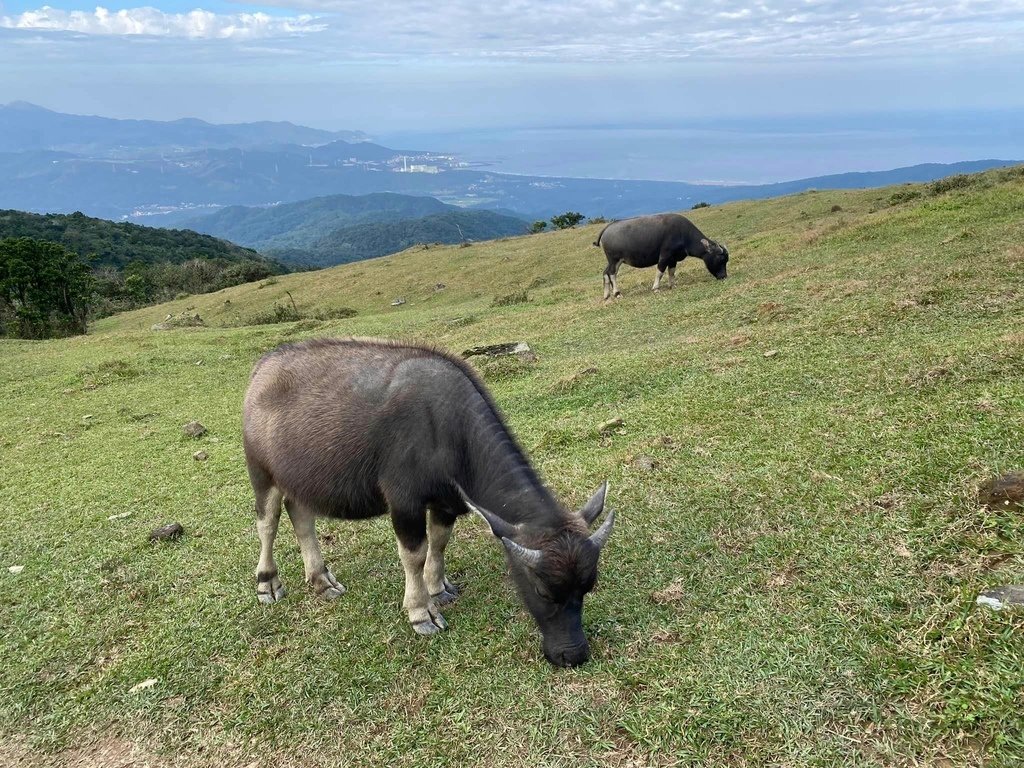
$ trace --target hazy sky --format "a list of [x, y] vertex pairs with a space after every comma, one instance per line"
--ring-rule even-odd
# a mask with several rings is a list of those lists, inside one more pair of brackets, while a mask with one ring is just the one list
[[667, 1], [457, 0], [426, 2], [419, 0], [278, 0], [258, 5], [222, 0], [157, 0], [158, 7], [97, 7], [74, 0], [56, 0], [48, 7], [31, 0], [0, 0], [0, 103], [22, 98], [58, 110], [122, 117], [174, 118], [191, 115], [217, 121], [284, 119], [318, 126], [383, 132], [497, 126], [660, 123], [717, 117], [943, 109], [973, 110], [1024, 105], [1024, 0], [911, 0], [900, 2], [821, 0], [681, 0]]

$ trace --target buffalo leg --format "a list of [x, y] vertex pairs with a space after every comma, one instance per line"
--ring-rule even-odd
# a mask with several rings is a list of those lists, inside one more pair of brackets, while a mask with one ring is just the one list
[[[665, 273], [670, 267], [671, 263], [663, 256], [661, 257], [657, 265], [657, 273], [652, 288], [653, 292], [660, 290], [660, 285]], [[671, 277], [670, 279], [670, 285], [671, 283]]]
[[431, 598], [437, 605], [445, 605], [455, 601], [459, 590], [445, 577], [445, 564], [444, 553], [453, 531], [455, 516], [445, 509], [431, 506], [429, 510], [427, 529], [428, 550], [424, 571], [424, 579]]
[[261, 547], [256, 573], [257, 587], [257, 596], [260, 602], [269, 604], [286, 596], [286, 590], [281, 581], [273, 554], [273, 548], [279, 525], [281, 511], [282, 495], [275, 486], [256, 489], [256, 524]]
[[675, 273], [676, 267], [673, 265], [668, 268], [669, 282], [669, 288], [674, 288], [675, 284]]
[[617, 298], [621, 296], [620, 292], [617, 285], [617, 271], [622, 261], [617, 260], [613, 261], [609, 260], [608, 265], [604, 273], [604, 299], [607, 300], [612, 294]]
[[392, 521], [396, 536], [399, 556], [405, 575], [405, 590], [403, 604], [415, 632], [424, 635], [431, 635], [446, 629], [447, 625], [430, 595], [424, 576], [424, 572], [429, 548], [426, 527], [426, 516], [422, 510], [411, 512], [402, 512], [392, 507]]
[[315, 516], [311, 511], [291, 500], [286, 500], [285, 504], [299, 545], [304, 564], [305, 578], [317, 595], [325, 599], [333, 599], [339, 597], [345, 592], [345, 588], [335, 577], [324, 562], [315, 530]]

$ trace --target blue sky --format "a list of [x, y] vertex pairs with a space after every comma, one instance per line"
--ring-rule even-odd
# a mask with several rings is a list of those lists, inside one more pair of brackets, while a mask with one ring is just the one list
[[530, 0], [429, 2], [425, 0], [280, 0], [264, 5], [218, 0], [154, 0], [154, 4], [109, 3], [102, 6], [71, 0], [0, 0], [0, 103], [23, 98], [62, 111], [164, 119], [192, 115], [218, 121], [284, 119], [320, 126], [382, 132], [531, 125], [668, 123], [718, 117], [935, 110], [971, 111], [1024, 105], [1024, 0], [896, 0], [760, 0], [750, 3], [733, 0]]

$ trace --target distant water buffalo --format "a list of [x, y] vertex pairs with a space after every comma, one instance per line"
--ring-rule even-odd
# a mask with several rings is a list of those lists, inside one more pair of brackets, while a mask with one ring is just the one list
[[707, 238], [690, 220], [678, 214], [667, 213], [632, 218], [607, 224], [593, 245], [602, 247], [607, 259], [607, 267], [604, 273], [604, 299], [621, 295], [617, 285], [617, 272], [622, 262], [639, 269], [656, 265], [658, 270], [652, 289], [658, 291], [666, 270], [669, 276], [669, 288], [674, 286], [676, 265], [688, 256], [702, 259], [710, 273], [717, 279], [725, 279], [727, 275], [728, 250], [725, 246]]
[[358, 520], [390, 513], [405, 577], [404, 607], [415, 632], [430, 635], [447, 628], [438, 607], [455, 600], [458, 590], [445, 576], [444, 553], [457, 517], [471, 511], [478, 513], [502, 543], [517, 591], [541, 631], [544, 655], [555, 666], [577, 666], [589, 659], [589, 646], [582, 627], [582, 600], [595, 585], [599, 554], [613, 529], [613, 512], [593, 534], [588, 528], [603, 511], [607, 484], [598, 489], [579, 512], [566, 511], [545, 488], [508, 429], [495, 403], [467, 364], [440, 351], [383, 340], [346, 338], [284, 345], [264, 356], [255, 366], [243, 406], [243, 438], [248, 471], [255, 494], [257, 525], [261, 549], [256, 575], [258, 600], [270, 604], [286, 594], [272, 553], [283, 501], [300, 545], [306, 580], [322, 598], [338, 598], [345, 590], [324, 563], [314, 528], [316, 516]]

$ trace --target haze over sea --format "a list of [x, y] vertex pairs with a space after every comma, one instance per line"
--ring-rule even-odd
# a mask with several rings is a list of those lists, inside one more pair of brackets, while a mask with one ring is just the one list
[[994, 158], [1011, 160], [1024, 159], [1024, 109], [999, 111], [878, 113], [843, 116], [714, 120], [706, 119], [673, 125], [601, 125], [547, 126], [438, 132], [411, 132], [377, 133], [374, 138], [387, 146], [453, 152], [463, 160], [505, 173], [551, 176], [726, 183], [766, 183], [856, 171], [872, 171], [932, 162], [943, 163]]

